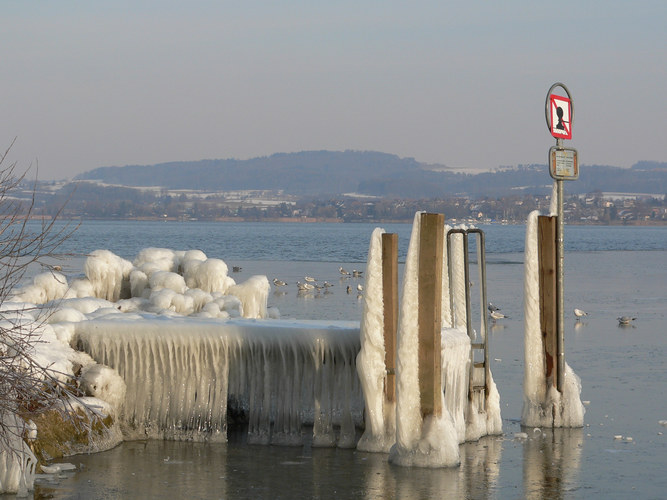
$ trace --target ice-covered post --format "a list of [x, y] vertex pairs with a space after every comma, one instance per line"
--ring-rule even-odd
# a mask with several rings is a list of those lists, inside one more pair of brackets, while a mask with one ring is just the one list
[[422, 213], [420, 219], [420, 248], [418, 268], [418, 345], [420, 401], [422, 416], [429, 415], [439, 416], [442, 414], [441, 347], [442, 254], [443, 250], [444, 224], [444, 214], [438, 214]]
[[[564, 270], [563, 227], [564, 223], [563, 208], [563, 180], [576, 180], [578, 176], [578, 154], [576, 149], [563, 147], [563, 139], [572, 139], [572, 125], [574, 112], [572, 99], [568, 89], [561, 83], [554, 83], [548, 91], [545, 103], [545, 114], [547, 125], [552, 135], [556, 140], [556, 146], [549, 148], [549, 171], [552, 178], [556, 180], [557, 190], [556, 263], [557, 329], [557, 365], [556, 384], [558, 391], [562, 392], [563, 388], [565, 367], [564, 348]], [[566, 97], [552, 93], [557, 87], [561, 87], [567, 95]]]
[[[524, 351], [525, 355], [524, 374], [524, 401], [521, 424], [528, 427], [582, 427], [585, 410], [580, 399], [581, 381], [565, 361], [564, 346], [564, 337], [563, 200], [563, 181], [578, 179], [578, 157], [576, 149], [563, 147], [563, 140], [572, 138], [573, 104], [568, 90], [562, 83], [555, 83], [548, 91], [545, 106], [546, 121], [552, 136], [556, 138], [556, 146], [549, 149], [549, 173], [555, 181], [557, 206], [552, 205], [550, 211], [552, 216], [557, 213], [556, 217], [538, 218], [538, 211], [529, 213], [526, 229], [524, 288]], [[552, 94], [555, 88], [561, 86], [568, 97]]]
[[553, 216], [538, 216], [538, 252], [539, 274], [539, 293], [540, 327], [544, 346], [545, 360], [546, 383], [556, 387], [560, 368], [559, 363], [555, 362], [558, 358], [558, 321], [557, 286], [557, 218]]
[[396, 355], [396, 341], [398, 318], [398, 235], [394, 233], [382, 233], [382, 267], [384, 330], [385, 364], [386, 371], [385, 386], [385, 398], [392, 403], [395, 399]]

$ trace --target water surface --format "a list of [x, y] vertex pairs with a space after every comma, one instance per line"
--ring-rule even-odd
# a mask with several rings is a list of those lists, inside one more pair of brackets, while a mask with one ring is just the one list
[[[386, 455], [362, 453], [354, 450], [246, 445], [243, 434], [233, 434], [225, 445], [164, 442], [127, 442], [109, 452], [65, 458], [82, 469], [37, 483], [36, 497], [67, 498], [404, 498], [664, 498], [667, 485], [664, 469], [667, 462], [667, 429], [658, 423], [667, 419], [667, 406], [664, 399], [665, 359], [667, 348], [667, 228], [602, 227], [566, 226], [565, 285], [565, 358], [582, 380], [582, 400], [586, 402], [585, 428], [539, 432], [520, 428], [523, 376], [523, 226], [488, 226], [486, 232], [488, 261], [487, 280], [489, 300], [500, 306], [509, 318], [490, 325], [490, 355], [493, 375], [500, 393], [504, 436], [487, 438], [461, 446], [462, 467], [444, 470], [408, 469], [388, 465]], [[313, 319], [360, 319], [362, 303], [355, 291], [347, 294], [347, 286], [364, 280], [341, 279], [338, 267], [363, 269], [373, 224], [318, 224], [106, 223], [86, 223], [68, 245], [80, 254], [105, 247], [130, 260], [145, 245], [178, 249], [201, 248], [211, 257], [217, 257], [242, 270], [231, 274], [238, 283], [257, 273], [286, 280], [291, 284], [268, 299], [286, 317]], [[307, 275], [335, 284], [328, 293], [298, 294], [293, 283]], [[399, 244], [404, 258], [411, 225], [387, 225], [386, 230], [399, 233]], [[630, 327], [619, 327], [615, 317], [625, 315], [638, 317]], [[575, 306], [590, 312], [583, 321], [575, 321], [571, 311]], [[514, 438], [519, 431], [527, 431], [528, 439]]]

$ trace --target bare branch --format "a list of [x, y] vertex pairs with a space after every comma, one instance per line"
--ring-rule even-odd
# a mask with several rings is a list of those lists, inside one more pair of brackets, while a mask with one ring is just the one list
[[32, 197], [27, 205], [22, 203], [12, 194], [22, 186], [27, 172], [16, 173], [16, 162], [8, 166], [3, 165], [11, 146], [0, 158], [0, 446], [18, 453], [10, 444], [23, 439], [26, 431], [24, 424], [17, 424], [47, 411], [55, 410], [61, 413], [64, 419], [76, 426], [85, 425], [71, 406], [79, 400], [79, 393], [74, 383], [75, 375], [60, 373], [51, 367], [39, 365], [35, 357], [35, 348], [41, 341], [45, 315], [32, 315], [28, 305], [11, 305], [7, 302], [13, 295], [14, 288], [21, 283], [31, 266], [39, 265], [51, 268], [58, 248], [77, 229], [70, 224], [56, 225], [56, 221], [61, 213], [62, 207], [53, 218], [41, 218], [41, 224], [30, 223], [35, 207], [35, 183], [32, 188]]

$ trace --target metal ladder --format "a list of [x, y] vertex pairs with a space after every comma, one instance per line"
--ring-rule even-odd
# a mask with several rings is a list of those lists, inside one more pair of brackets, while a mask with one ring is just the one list
[[[449, 283], [451, 289], [453, 281], [452, 250], [452, 237], [456, 234], [461, 234], [463, 238], [464, 269], [466, 313], [466, 330], [471, 342], [468, 399], [472, 400], [476, 394], [482, 397], [479, 407], [480, 411], [485, 411], [489, 394], [490, 369], [488, 347], [488, 333], [486, 309], [487, 305], [486, 276], [485, 243], [484, 231], [476, 228], [466, 229], [455, 228], [447, 231], [447, 250]], [[469, 238], [470, 234], [477, 235], [477, 263], [480, 286], [480, 328], [481, 342], [475, 338], [475, 332], [472, 325], [472, 316], [469, 250]], [[454, 294], [450, 292], [450, 308], [452, 316], [452, 325], [456, 325], [455, 318]]]

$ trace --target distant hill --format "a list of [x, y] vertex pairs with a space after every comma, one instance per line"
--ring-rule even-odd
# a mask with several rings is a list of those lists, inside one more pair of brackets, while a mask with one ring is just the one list
[[[141, 187], [158, 186], [168, 189], [186, 189], [202, 191], [267, 190], [282, 190], [288, 194], [314, 197], [347, 193], [357, 193], [377, 196], [407, 198], [428, 198], [458, 195], [470, 196], [474, 198], [504, 196], [512, 194], [547, 194], [552, 183], [546, 165], [525, 165], [476, 174], [466, 174], [450, 170], [445, 166], [435, 166], [385, 153], [364, 151], [305, 151], [296, 153], [282, 153], [247, 160], [215, 159], [185, 162], [172, 162], [153, 165], [131, 165], [120, 167], [103, 167], [78, 175], [74, 180], [95, 180], [110, 184]], [[600, 165], [580, 166], [580, 180], [567, 182], [567, 192], [573, 194], [600, 191], [667, 194], [667, 162], [640, 161], [630, 169]]]

